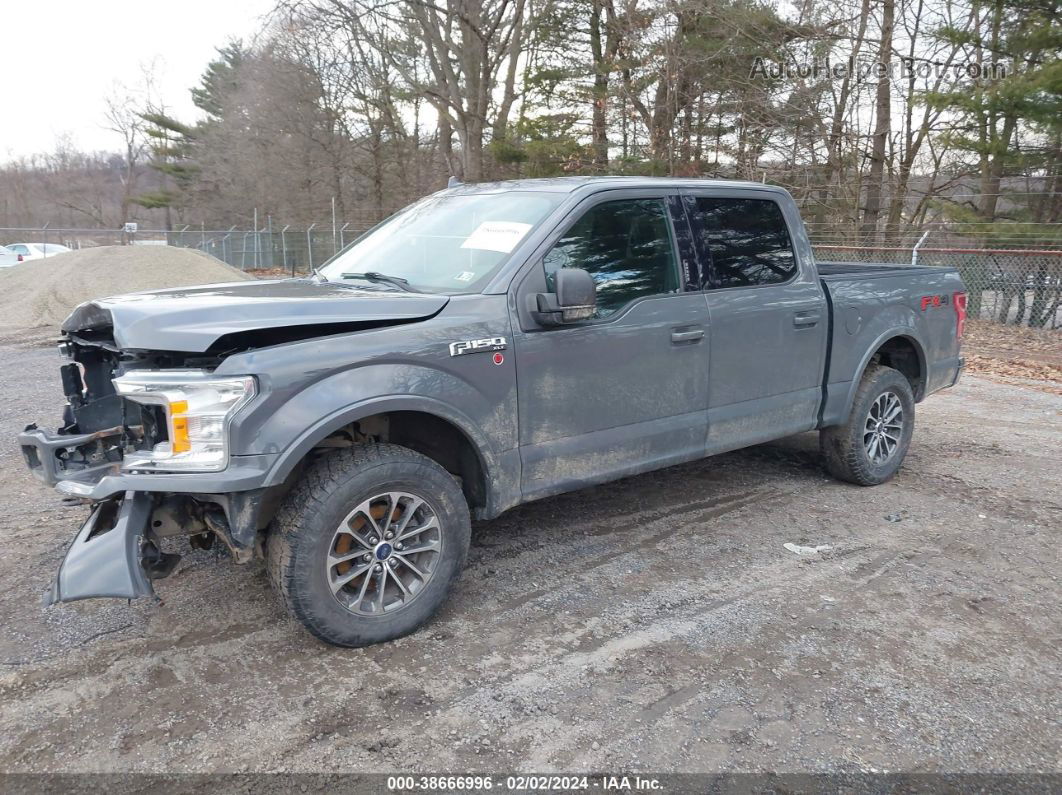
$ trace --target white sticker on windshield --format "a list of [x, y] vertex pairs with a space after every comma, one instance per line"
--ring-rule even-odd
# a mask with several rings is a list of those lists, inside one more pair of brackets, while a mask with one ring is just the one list
[[515, 222], [495, 221], [488, 221], [480, 224], [462, 244], [460, 248], [488, 250], [509, 254], [531, 227], [531, 224]]
[[473, 280], [475, 276], [475, 273], [470, 271], [463, 271], [453, 278], [460, 282], [469, 282]]

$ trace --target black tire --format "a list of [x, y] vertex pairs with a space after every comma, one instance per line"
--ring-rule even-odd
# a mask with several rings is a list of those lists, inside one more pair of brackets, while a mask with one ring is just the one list
[[[267, 540], [268, 569], [274, 585], [289, 612], [316, 637], [335, 646], [358, 647], [386, 641], [409, 634], [428, 621], [444, 601], [464, 566], [470, 542], [470, 518], [467, 503], [455, 478], [431, 459], [404, 447], [390, 444], [371, 444], [336, 450], [312, 463], [278, 509]], [[339, 568], [326, 565], [338, 537], [355, 507], [377, 494], [402, 491], [422, 499], [438, 520], [439, 552], [433, 555], [431, 575], [408, 603], [391, 612], [369, 615], [354, 612], [334, 597], [329, 578], [338, 577]], [[385, 586], [379, 590], [381, 607], [388, 587], [386, 574], [380, 574]], [[390, 568], [392, 590], [397, 586]], [[341, 598], [347, 598], [347, 590], [340, 589]], [[361, 552], [351, 541], [348, 548]], [[375, 551], [370, 562], [377, 564]]]
[[[893, 368], [872, 364], [865, 371], [858, 387], [850, 414], [845, 424], [822, 429], [820, 433], [820, 446], [827, 470], [836, 478], [863, 486], [879, 485], [892, 478], [900, 468], [908, 450], [913, 433], [915, 416], [915, 402], [911, 387], [905, 376]], [[898, 398], [902, 411], [902, 421], [898, 442], [890, 455], [883, 461], [873, 461], [864, 442], [870, 412], [876, 401], [890, 393]]]

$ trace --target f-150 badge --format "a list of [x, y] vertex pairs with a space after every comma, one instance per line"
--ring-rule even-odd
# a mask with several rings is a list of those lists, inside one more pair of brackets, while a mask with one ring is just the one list
[[505, 337], [494, 337], [474, 340], [468, 340], [449, 343], [450, 356], [458, 356], [473, 353], [505, 350], [507, 347], [507, 341]]

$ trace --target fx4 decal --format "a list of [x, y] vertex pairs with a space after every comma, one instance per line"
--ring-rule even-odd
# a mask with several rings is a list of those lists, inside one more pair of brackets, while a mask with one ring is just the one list
[[474, 340], [467, 340], [449, 343], [450, 356], [458, 356], [471, 353], [493, 351], [499, 351], [507, 349], [507, 341], [505, 337], [494, 337]]
[[949, 299], [947, 295], [928, 295], [921, 297], [921, 310], [926, 311], [929, 307], [936, 308], [947, 305], [949, 303]]

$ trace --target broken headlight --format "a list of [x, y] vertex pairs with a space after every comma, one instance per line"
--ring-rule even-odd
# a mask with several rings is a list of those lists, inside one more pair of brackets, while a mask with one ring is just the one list
[[220, 471], [228, 464], [228, 425], [233, 415], [256, 394], [255, 379], [251, 376], [215, 377], [204, 371], [131, 371], [113, 380], [117, 392], [125, 398], [138, 403], [161, 406], [165, 415], [168, 439], [155, 444], [151, 450], [137, 451], [127, 454], [122, 465], [124, 469], [167, 471]]

